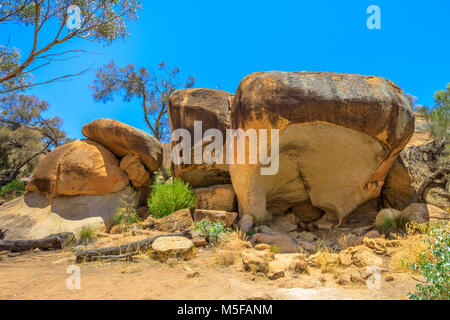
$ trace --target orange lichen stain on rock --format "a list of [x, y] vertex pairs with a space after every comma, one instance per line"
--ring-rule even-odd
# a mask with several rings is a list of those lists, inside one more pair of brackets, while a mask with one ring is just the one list
[[380, 141], [381, 141], [385, 144], [389, 144], [387, 142], [388, 136], [388, 132], [386, 128], [385, 130], [384, 130], [378, 134], [377, 134], [376, 138]]
[[380, 87], [384, 85], [386, 85], [386, 83], [383, 78], [377, 77], [369, 77], [364, 80], [367, 82], [367, 83], [376, 87]]

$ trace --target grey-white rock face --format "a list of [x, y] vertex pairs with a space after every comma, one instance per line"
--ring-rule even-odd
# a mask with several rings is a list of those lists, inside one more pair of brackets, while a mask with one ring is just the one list
[[23, 196], [9, 202], [0, 207], [0, 227], [7, 230], [5, 240], [32, 239], [40, 239], [52, 234], [63, 232], [71, 232], [75, 234], [84, 226], [88, 225], [96, 229], [103, 231], [109, 229], [112, 224], [114, 215], [119, 207], [123, 205], [123, 201], [129, 201], [133, 206], [138, 204], [139, 194], [134, 192], [130, 186], [120, 192], [103, 195], [86, 195], [70, 196], [56, 195], [48, 197], [39, 193], [28, 192]]

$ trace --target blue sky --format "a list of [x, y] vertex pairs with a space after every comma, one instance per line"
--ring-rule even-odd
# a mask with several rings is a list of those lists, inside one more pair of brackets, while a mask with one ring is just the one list
[[[329, 0], [297, 1], [234, 1], [155, 1], [143, 0], [144, 9], [140, 14], [140, 19], [129, 27], [131, 34], [129, 38], [107, 47], [81, 39], [76, 39], [57, 48], [54, 53], [69, 49], [83, 49], [102, 54], [84, 55], [77, 59], [54, 64], [35, 73], [35, 81], [43, 81], [63, 74], [77, 72], [90, 66], [99, 67], [113, 60], [120, 66], [131, 63], [139, 67], [154, 68], [161, 60], [170, 66], [178, 66], [185, 77], [192, 74], [197, 80], [195, 87], [219, 88], [234, 93], [242, 78], [253, 72], [274, 70], [291, 71], [308, 70], [355, 73], [382, 76], [395, 82], [405, 91], [419, 98], [418, 103], [432, 106], [434, 92], [445, 88], [450, 79], [450, 0], [415, 1], [411, 0], [370, 1], [360, 0], [335, 1]], [[90, 72], [69, 81], [37, 87], [29, 92], [52, 104], [47, 115], [61, 117], [64, 121], [63, 129], [73, 138], [82, 138], [81, 131], [82, 125], [98, 118], [112, 118], [147, 131], [139, 101], [124, 102], [119, 98], [106, 104], [93, 102], [92, 91], [88, 86], [94, 78], [94, 73]], [[0, 43], [5, 44], [10, 36], [10, 46], [17, 46], [25, 56], [31, 48], [32, 30], [26, 27], [0, 26]], [[381, 8], [381, 30], [370, 30], [366, 27], [367, 7], [374, 4]], [[48, 36], [43, 34], [42, 43], [51, 36], [49, 28]]]

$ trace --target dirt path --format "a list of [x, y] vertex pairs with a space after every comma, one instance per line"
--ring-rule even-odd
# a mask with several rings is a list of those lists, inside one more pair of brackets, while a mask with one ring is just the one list
[[[226, 268], [213, 265], [209, 262], [214, 251], [205, 249], [197, 253], [193, 260], [186, 262], [178, 262], [173, 266], [146, 259], [139, 262], [93, 263], [80, 265], [81, 275], [81, 289], [69, 290], [66, 283], [70, 275], [66, 273], [67, 267], [73, 263], [71, 254], [64, 252], [49, 252], [27, 253], [14, 257], [2, 256], [0, 263], [0, 299], [245, 299], [263, 297], [279, 299], [404, 299], [408, 292], [414, 289], [415, 281], [404, 275], [396, 275], [396, 280], [392, 282], [381, 281], [381, 290], [370, 290], [366, 286], [351, 284], [340, 286], [335, 283], [332, 274], [322, 274], [318, 271], [307, 275], [289, 275], [274, 281], [258, 276], [254, 276], [241, 270], [239, 266]], [[200, 273], [198, 277], [188, 278], [185, 265]]]

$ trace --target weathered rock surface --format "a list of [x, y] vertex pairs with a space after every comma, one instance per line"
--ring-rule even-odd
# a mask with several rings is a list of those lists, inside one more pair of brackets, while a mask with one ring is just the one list
[[[182, 89], [174, 92], [169, 99], [169, 105], [168, 109], [170, 122], [171, 131], [182, 128], [188, 130], [191, 136], [191, 142], [192, 149], [191, 153], [192, 159], [191, 164], [172, 164], [172, 169], [175, 177], [180, 178], [189, 183], [194, 187], [204, 187], [219, 184], [228, 184], [231, 182], [226, 163], [221, 154], [216, 156], [223, 158], [223, 164], [194, 164], [194, 130], [194, 121], [202, 121], [202, 135], [209, 129], [217, 129], [222, 133], [222, 137], [226, 136], [226, 129], [229, 128], [229, 119], [230, 103], [232, 94], [224, 91], [211, 89]], [[178, 142], [172, 142], [173, 148]], [[202, 150], [206, 147], [205, 143]], [[225, 140], [221, 142], [225, 143]]]
[[399, 210], [403, 210], [409, 205], [415, 190], [412, 184], [412, 179], [408, 171], [401, 158], [402, 157], [398, 157], [394, 163], [387, 176], [383, 188], [382, 193], [382, 197], [384, 206], [392, 208]]
[[165, 217], [158, 219], [154, 220], [154, 228], [161, 231], [168, 232], [172, 232], [183, 231], [194, 228], [194, 223], [189, 209], [183, 209], [175, 212]]
[[272, 252], [265, 250], [267, 251], [252, 251], [244, 253], [242, 259], [243, 265], [245, 270], [255, 273], [259, 272], [263, 273], [267, 273], [269, 266], [269, 262], [274, 259], [274, 255]]
[[118, 192], [125, 188], [128, 183], [128, 177], [119, 167], [119, 161], [113, 153], [100, 144], [88, 139], [71, 142], [57, 148], [44, 157], [39, 164], [31, 177], [26, 189], [29, 192], [35, 192], [66, 195], [101, 195]]
[[144, 166], [136, 155], [132, 154], [129, 154], [122, 158], [120, 163], [120, 167], [128, 176], [133, 186], [138, 187], [146, 187], [150, 186], [151, 182], [150, 173], [146, 170]]
[[194, 220], [195, 222], [207, 219], [213, 222], [217, 222], [219, 221], [223, 222], [223, 224], [229, 227], [234, 223], [238, 215], [237, 212], [231, 212], [214, 210], [210, 210], [196, 209], [194, 212]]
[[383, 259], [375, 254], [373, 251], [365, 246], [361, 245], [362, 246], [353, 247], [343, 250], [339, 253], [339, 258], [342, 265], [347, 266], [353, 264], [358, 267], [373, 266], [371, 265], [381, 266], [383, 263]]
[[200, 209], [226, 211], [233, 212], [231, 211], [236, 211], [236, 196], [233, 188], [231, 184], [225, 185], [214, 185], [209, 187], [199, 188], [194, 190], [196, 198], [196, 208]]
[[429, 204], [445, 209], [449, 210], [450, 208], [450, 193], [448, 190], [441, 188], [434, 187], [426, 190], [423, 195], [423, 200], [428, 204]]
[[141, 130], [115, 120], [107, 119], [97, 119], [83, 126], [82, 132], [84, 136], [100, 143], [111, 151], [116, 155], [121, 158], [129, 154], [135, 154], [146, 167], [148, 171], [152, 172], [158, 169], [161, 165], [163, 160], [162, 147], [161, 143], [155, 138], [149, 134]]
[[0, 209], [0, 225], [2, 229], [7, 229], [6, 239], [40, 239], [59, 232], [71, 232], [75, 234], [84, 226], [88, 225], [99, 230], [105, 230], [109, 229], [113, 222], [113, 217], [125, 200], [137, 206], [138, 196], [130, 186], [121, 191], [116, 193], [109, 193], [105, 195], [85, 195], [71, 196], [57, 195], [47, 196], [43, 194], [31, 192], [27, 192], [24, 196], [13, 200], [3, 205]]
[[[261, 175], [261, 164], [233, 164], [228, 166], [238, 200], [240, 214], [269, 217], [273, 214], [283, 214], [290, 208], [308, 201], [315, 207], [325, 211], [331, 225], [342, 221], [360, 205], [379, 196], [387, 173], [398, 155], [414, 132], [414, 119], [410, 103], [400, 88], [389, 80], [372, 76], [318, 72], [276, 72], [253, 73], [242, 80], [234, 97], [231, 115], [231, 128], [254, 129], [279, 129], [279, 171], [274, 175]], [[245, 150], [250, 151], [247, 143]]]

